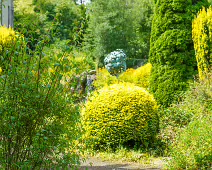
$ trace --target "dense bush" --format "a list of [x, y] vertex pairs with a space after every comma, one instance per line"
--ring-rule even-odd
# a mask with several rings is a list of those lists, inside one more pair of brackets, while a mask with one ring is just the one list
[[176, 141], [172, 146], [171, 153], [172, 158], [170, 162], [169, 163], [169, 168], [167, 169], [174, 169], [172, 170], [181, 169], [186, 169], [190, 170], [197, 169], [210, 169], [212, 166], [212, 130], [211, 132], [212, 126], [211, 122], [212, 120], [212, 114], [211, 114], [204, 116], [200, 117], [196, 117], [194, 121], [192, 121], [178, 137]]
[[18, 0], [14, 1], [15, 9], [15, 20], [14, 27], [26, 37], [24, 38], [31, 39], [28, 42], [29, 47], [34, 50], [37, 44], [40, 40], [44, 40], [53, 43], [58, 39], [63, 40], [69, 40], [69, 46], [75, 46], [80, 47], [82, 43], [85, 30], [87, 26], [87, 21], [86, 10], [85, 6], [77, 6], [73, 1], [67, 0], [60, 1], [52, 0]]
[[180, 96], [182, 92], [183, 91], [187, 89], [188, 85], [186, 82], [184, 82], [182, 78], [183, 70], [173, 69], [173, 68], [166, 65], [157, 65], [153, 66], [151, 75], [150, 80], [150, 88], [153, 93], [154, 91], [154, 95], [155, 97], [162, 106], [167, 106], [172, 103], [177, 103], [179, 99], [180, 101]]
[[99, 69], [97, 73], [96, 80], [94, 81], [94, 85], [98, 90], [106, 85], [109, 85], [114, 84], [118, 82], [127, 82], [135, 84], [137, 86], [147, 88], [149, 87], [149, 80], [151, 72], [152, 65], [149, 63], [136, 69], [130, 68], [126, 70], [127, 71], [121, 74], [117, 77], [113, 76], [105, 69]]
[[40, 40], [48, 38], [49, 32], [47, 34], [47, 32], [44, 25], [45, 25], [46, 17], [43, 15], [39, 15], [39, 13], [36, 13], [33, 11], [34, 7], [32, 4], [32, 1], [28, 0], [26, 2], [22, 2], [21, 0], [14, 2], [15, 7], [14, 26], [15, 30], [16, 30], [22, 34], [24, 35], [24, 36], [27, 40], [27, 44], [28, 48], [35, 50], [36, 46], [36, 45]]
[[1, 65], [2, 69], [5, 69], [9, 63], [12, 59], [11, 54], [11, 52], [15, 52], [13, 51], [18, 50], [18, 52], [21, 56], [22, 51], [23, 53], [22, 49], [26, 47], [26, 45], [24, 41], [23, 36], [13, 30], [14, 29], [9, 28], [9, 29], [5, 27], [1, 26], [0, 29], [0, 67]]
[[[55, 17], [55, 23], [54, 28], [53, 28], [57, 36], [61, 38], [62, 39], [69, 39], [73, 40], [73, 35], [71, 34], [75, 34], [78, 32], [74, 32], [74, 27], [80, 27], [80, 10], [73, 1], [59, 1], [56, 6], [55, 9], [56, 14]], [[75, 31], [77, 31], [76, 29]]]
[[64, 86], [59, 82], [62, 78], [63, 69], [64, 55], [60, 54], [57, 55], [58, 59], [54, 64], [54, 72], [48, 72], [48, 62], [43, 68], [42, 64], [42, 60], [44, 57], [42, 51], [44, 42], [40, 42], [36, 49], [36, 51], [29, 56], [26, 52], [26, 48], [22, 49], [21, 45], [18, 40], [12, 45], [18, 48], [12, 48], [2, 55], [9, 55], [9, 60], [3, 62], [5, 67], [2, 70], [0, 78], [0, 163], [0, 169], [65, 169], [68, 165], [79, 164], [79, 156], [76, 152], [78, 148], [74, 141], [79, 137], [80, 133], [79, 129], [77, 128], [78, 112], [73, 103], [71, 93], [65, 93]]
[[208, 79], [203, 80], [199, 82], [197, 81], [191, 84], [189, 90], [184, 93], [181, 97], [182, 101], [177, 104], [174, 104], [170, 107], [160, 111], [160, 138], [166, 145], [166, 146], [169, 151], [170, 147], [169, 149], [170, 144], [174, 142], [176, 139], [177, 132], [181, 129], [185, 128], [192, 120], [196, 119], [195, 117], [199, 116], [200, 115], [211, 115], [212, 113], [212, 92], [211, 85], [212, 81], [212, 77], [209, 73]]
[[109, 85], [118, 83], [118, 80], [116, 76], [112, 76], [107, 70], [108, 69], [103, 68], [102, 69], [98, 69], [96, 76], [96, 79], [93, 84], [96, 89], [99, 89], [105, 86], [108, 86]]
[[199, 13], [193, 22], [192, 37], [193, 35], [194, 46], [196, 53], [196, 57], [198, 65], [199, 75], [200, 79], [204, 79], [207, 74], [212, 67], [212, 50], [211, 52], [212, 46], [212, 38], [211, 36], [212, 32], [211, 27], [212, 29], [212, 7], [206, 10], [204, 7]]
[[[150, 47], [150, 62], [153, 66], [153, 70], [151, 75], [150, 88], [154, 94], [157, 101], [162, 105], [167, 106], [176, 101], [180, 92], [186, 89], [184, 85], [184, 81], [186, 83], [189, 78], [190, 80], [195, 73], [196, 67], [196, 63], [194, 53], [194, 49], [192, 39], [191, 27], [192, 23], [192, 14], [194, 13], [204, 5], [209, 4], [204, 0], [199, 1], [169, 0], [158, 0], [156, 4], [153, 22], [152, 23], [152, 27]], [[165, 86], [164, 81], [168, 80]], [[176, 78], [172, 76], [178, 76]], [[170, 74], [168, 73], [173, 72]]]
[[16, 38], [16, 34], [14, 30], [6, 28], [7, 27], [1, 26], [0, 29], [0, 51], [1, 53], [4, 52], [4, 48], [6, 50], [5, 48], [12, 47], [12, 45]]
[[141, 87], [148, 88], [149, 86], [149, 82], [152, 66], [150, 63], [148, 63], [136, 69], [133, 69], [131, 68], [127, 70], [119, 76], [119, 80], [121, 81], [133, 83], [138, 86]]
[[90, 147], [95, 149], [100, 148], [105, 148], [109, 147], [116, 148], [123, 145], [132, 144], [132, 145], [136, 143], [140, 145], [144, 148], [153, 145], [155, 136], [157, 134], [158, 128], [158, 124], [157, 105], [152, 95], [151, 95], [146, 91], [142, 88], [128, 83], [122, 83], [120, 84], [114, 84], [110, 86], [103, 88], [96, 92], [93, 96], [89, 98], [82, 112], [82, 123], [86, 132], [84, 136], [84, 140], [90, 141]]

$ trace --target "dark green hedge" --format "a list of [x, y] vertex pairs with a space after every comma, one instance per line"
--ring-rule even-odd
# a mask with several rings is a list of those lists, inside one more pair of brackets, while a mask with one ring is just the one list
[[159, 104], [166, 106], [170, 105], [172, 103], [178, 99], [178, 94], [182, 91], [186, 90], [187, 85], [187, 80], [191, 79], [196, 74], [197, 66], [195, 57], [193, 44], [192, 37], [192, 22], [193, 16], [203, 5], [208, 6], [207, 0], [198, 1], [196, 0], [157, 0], [155, 6], [155, 12], [152, 24], [152, 29], [150, 47], [150, 56], [149, 60], [153, 67], [150, 84], [150, 89], [154, 94]]
[[185, 79], [182, 79], [183, 75], [183, 71], [182, 71], [166, 65], [155, 65], [152, 70], [152, 73], [150, 81], [151, 86], [151, 90], [154, 92], [154, 96], [157, 100], [159, 103], [165, 106], [172, 103], [174, 98], [176, 100], [177, 100], [182, 91], [186, 90], [188, 86], [188, 85], [185, 81]]

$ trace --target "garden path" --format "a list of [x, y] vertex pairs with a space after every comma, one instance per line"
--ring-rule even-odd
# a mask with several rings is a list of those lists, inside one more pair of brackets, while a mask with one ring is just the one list
[[153, 161], [149, 164], [130, 163], [129, 162], [115, 161], [109, 162], [111, 161], [102, 161], [101, 159], [97, 158], [90, 158], [83, 162], [79, 169], [80, 170], [161, 170], [165, 162], [164, 160], [155, 160]]

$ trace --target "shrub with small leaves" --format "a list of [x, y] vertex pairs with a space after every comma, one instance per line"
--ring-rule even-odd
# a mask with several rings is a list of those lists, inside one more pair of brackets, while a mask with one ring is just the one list
[[206, 10], [204, 7], [201, 11], [200, 11], [195, 19], [194, 19], [192, 27], [192, 33], [196, 55], [198, 66], [199, 75], [200, 79], [204, 79], [212, 66], [212, 50], [211, 52], [212, 46], [212, 29], [211, 31], [212, 25], [212, 7], [211, 7]]
[[149, 60], [153, 67], [152, 73], [150, 79], [150, 90], [154, 95], [158, 103], [166, 107], [177, 101], [179, 94], [187, 89], [185, 85], [196, 73], [196, 63], [193, 44], [192, 39], [192, 23], [193, 15], [203, 6], [207, 6], [208, 4], [207, 0], [156, 0], [155, 3], [155, 11], [153, 20], [152, 25]]
[[172, 158], [168, 165], [168, 169], [172, 170], [181, 169], [189, 169], [187, 170], [202, 169], [207, 170], [211, 169], [212, 165], [212, 130], [211, 132], [212, 126], [211, 122], [212, 120], [212, 116], [211, 114], [209, 115], [200, 117], [196, 117], [185, 129], [178, 137], [176, 141], [172, 146], [171, 153]]
[[[6, 53], [1, 53], [1, 59], [7, 58], [7, 60], [1, 60], [0, 71], [0, 128], [0, 169], [65, 169], [69, 166], [79, 164], [79, 157], [78, 153], [79, 149], [75, 142], [81, 134], [78, 128], [79, 117], [78, 110], [71, 94], [67, 92], [65, 88], [60, 82], [65, 71], [65, 54], [57, 54], [57, 62], [51, 63], [53, 66], [52, 71], [48, 71], [48, 67], [51, 64], [46, 62], [44, 67], [43, 61], [45, 57], [42, 50], [45, 43], [41, 41], [36, 47], [36, 51], [34, 52], [30, 51], [30, 55], [25, 51], [28, 49], [22, 47], [22, 41], [24, 38], [20, 36], [8, 49]], [[2, 65], [4, 66], [2, 70]]]
[[84, 140], [88, 141], [90, 147], [95, 149], [108, 147], [115, 148], [126, 145], [131, 144], [138, 144], [144, 147], [148, 147], [154, 143], [155, 136], [158, 131], [158, 117], [157, 112], [158, 106], [152, 95], [149, 94], [146, 90], [142, 88], [129, 83], [120, 83], [105, 87], [94, 93], [92, 97], [91, 96], [82, 111], [82, 122], [83, 126], [86, 131], [84, 135]]
[[118, 83], [118, 79], [114, 76], [111, 75], [107, 70], [108, 69], [101, 68], [103, 69], [99, 69], [96, 76], [96, 79], [93, 84], [95, 85], [93, 86], [97, 89], [99, 89], [105, 86], [107, 86], [113, 84]]
[[211, 87], [212, 79], [212, 75], [210, 72], [209, 75], [206, 79], [198, 81], [193, 82], [185, 93], [181, 95], [181, 99], [182, 101], [176, 104], [172, 104], [169, 108], [161, 109], [159, 114], [160, 120], [160, 134], [159, 136], [161, 140], [165, 144], [167, 149], [171, 149], [170, 145], [176, 140], [177, 132], [187, 127], [189, 123], [193, 121], [197, 117], [203, 115], [212, 115], [212, 85]]
[[127, 82], [133, 83], [138, 86], [146, 88], [150, 87], [149, 86], [149, 80], [151, 72], [152, 66], [150, 63], [148, 63], [136, 69], [132, 69], [132, 68], [125, 70], [127, 71], [123, 73], [119, 76], [119, 80]]
[[[2, 69], [2, 72], [7, 66], [5, 65], [7, 65], [13, 60], [13, 56], [16, 49], [17, 50], [16, 53], [18, 55], [23, 55], [23, 49], [26, 46], [24, 40], [23, 35], [19, 34], [21, 33], [16, 32], [11, 28], [7, 28], [3, 26], [1, 26], [0, 29], [0, 65]], [[12, 53], [12, 55], [10, 54]], [[18, 62], [17, 60], [16, 62]]]
[[1, 26], [0, 29], [0, 52], [4, 51], [4, 49], [12, 46], [13, 42], [16, 38], [16, 34], [14, 30], [10, 28], [9, 29], [3, 26]]

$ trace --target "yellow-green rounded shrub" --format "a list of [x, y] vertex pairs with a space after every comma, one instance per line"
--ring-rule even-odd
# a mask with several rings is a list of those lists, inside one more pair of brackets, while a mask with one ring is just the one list
[[153, 144], [154, 138], [158, 130], [158, 118], [157, 111], [158, 107], [156, 102], [152, 95], [148, 93], [145, 89], [134, 85], [130, 83], [120, 83], [118, 84], [114, 84], [110, 86], [106, 86], [103, 88], [95, 92], [92, 97], [89, 98], [82, 112], [82, 124], [85, 130], [84, 139], [88, 141], [90, 147], [95, 149], [100, 148], [109, 147], [116, 148], [116, 147], [131, 143], [138, 144], [144, 147], [146, 147]]

